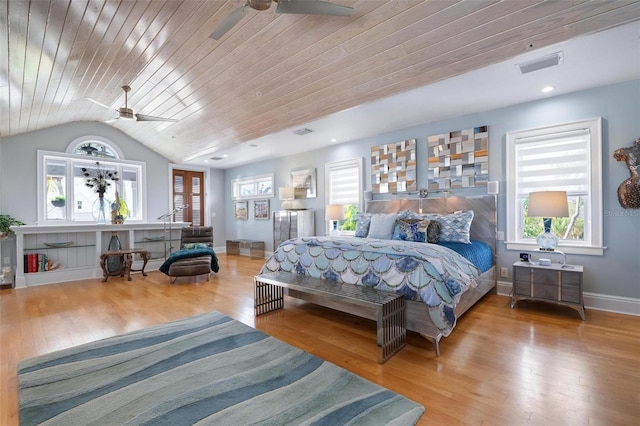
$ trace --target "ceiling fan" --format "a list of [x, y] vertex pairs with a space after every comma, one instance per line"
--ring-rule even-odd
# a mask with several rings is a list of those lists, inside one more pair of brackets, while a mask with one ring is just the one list
[[128, 107], [128, 93], [132, 89], [127, 85], [121, 87], [125, 93], [125, 106], [117, 109], [115, 109], [91, 98], [85, 98], [88, 100], [98, 105], [110, 110], [114, 110], [118, 112], [118, 117], [112, 120], [108, 120], [107, 123], [117, 119], [144, 121], [176, 122], [179, 120], [174, 119], [152, 116], [134, 113], [132, 109]]
[[336, 16], [349, 17], [353, 13], [353, 8], [335, 4], [320, 0], [250, 0], [246, 0], [245, 4], [234, 10], [226, 17], [222, 21], [211, 35], [210, 38], [218, 40], [239, 22], [246, 12], [248, 7], [259, 11], [269, 9], [273, 1], [278, 3], [275, 13]]

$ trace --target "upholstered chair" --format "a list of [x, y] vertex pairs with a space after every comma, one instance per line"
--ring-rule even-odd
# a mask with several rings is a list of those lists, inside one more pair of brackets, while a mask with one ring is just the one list
[[[203, 255], [176, 260], [170, 265], [167, 275], [172, 279], [172, 283], [176, 281], [178, 277], [190, 277], [202, 275], [206, 275], [208, 282], [212, 267], [212, 255]], [[190, 245], [199, 244], [205, 244], [212, 249], [213, 245], [213, 227], [184, 227], [181, 232], [180, 250], [190, 247]]]

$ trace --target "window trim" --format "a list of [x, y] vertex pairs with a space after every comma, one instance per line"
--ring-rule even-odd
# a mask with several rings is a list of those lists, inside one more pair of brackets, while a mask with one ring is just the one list
[[[66, 220], [47, 220], [45, 215], [46, 181], [45, 160], [48, 158], [57, 158], [72, 162], [75, 161], [101, 161], [119, 164], [119, 165], [140, 167], [140, 191], [139, 199], [141, 211], [141, 219], [127, 219], [127, 223], [143, 223], [147, 222], [147, 216], [146, 163], [137, 161], [118, 159], [111, 159], [86, 156], [67, 153], [37, 150], [37, 201], [36, 205], [37, 211], [37, 223], [50, 225], [54, 224], [77, 225], [81, 225], [89, 223], [88, 221], [73, 221], [68, 216]], [[71, 173], [73, 168], [68, 166], [67, 173]], [[67, 187], [67, 194], [71, 193]], [[68, 179], [71, 183], [74, 179]], [[113, 145], [108, 146], [113, 147]]]
[[[364, 183], [363, 179], [364, 175], [364, 160], [362, 156], [348, 160], [343, 160], [329, 163], [325, 163], [325, 200], [326, 204], [329, 204], [331, 199], [331, 194], [330, 177], [332, 169], [335, 169], [356, 166], [358, 169], [359, 182], [358, 183], [358, 191], [359, 195], [358, 200], [358, 211], [363, 213], [363, 193]], [[331, 232], [330, 225], [330, 221], [324, 219], [327, 235]], [[354, 235], [356, 231], [340, 231], [340, 235]]]
[[[275, 185], [275, 173], [270, 173], [268, 174], [260, 175], [242, 178], [233, 179], [231, 182], [232, 200], [246, 200], [250, 199], [273, 198], [275, 193], [274, 185]], [[271, 184], [271, 191], [267, 193], [258, 193], [257, 189], [260, 182], [265, 182], [270, 180]], [[253, 185], [253, 191], [252, 195], [241, 196], [239, 190], [241, 185]]]
[[537, 248], [535, 241], [523, 240], [517, 234], [518, 204], [515, 181], [515, 154], [516, 144], [518, 140], [544, 137], [588, 128], [590, 136], [589, 146], [590, 156], [590, 187], [589, 191], [590, 199], [589, 217], [585, 216], [585, 227], [589, 227], [590, 241], [585, 241], [581, 243], [560, 242], [558, 250], [570, 254], [595, 255], [602, 255], [605, 248], [603, 244], [603, 195], [602, 172], [602, 117], [589, 119], [506, 133], [506, 167], [507, 171], [506, 184], [506, 249], [511, 250], [533, 250]]

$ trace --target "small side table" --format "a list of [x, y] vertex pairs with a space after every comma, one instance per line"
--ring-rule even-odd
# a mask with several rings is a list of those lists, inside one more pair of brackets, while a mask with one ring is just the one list
[[585, 320], [583, 297], [583, 266], [552, 263], [548, 266], [540, 265], [536, 262], [526, 262], [518, 261], [513, 264], [513, 271], [514, 281], [511, 296], [511, 308], [515, 307], [517, 301], [525, 299], [549, 302], [570, 307], [578, 311], [582, 320]]
[[[123, 266], [123, 267], [119, 275], [122, 277], [126, 274], [128, 281], [131, 281], [131, 272], [141, 272], [143, 276], [148, 276], [144, 270], [149, 259], [148, 251], [144, 249], [121, 249], [123, 250], [112, 251], [108, 251], [101, 254], [100, 259], [100, 264], [103, 271], [103, 278], [102, 282], [106, 282], [110, 275], [106, 266], [107, 259], [111, 256], [120, 256]], [[133, 256], [136, 253], [141, 255], [144, 264], [140, 270], [132, 270]]]

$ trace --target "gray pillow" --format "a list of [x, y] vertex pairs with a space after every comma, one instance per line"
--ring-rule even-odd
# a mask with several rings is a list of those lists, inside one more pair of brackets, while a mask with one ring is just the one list
[[376, 214], [371, 216], [371, 220], [369, 230], [367, 237], [369, 238], [388, 239], [392, 239], [393, 233], [395, 227], [397, 215], [395, 214]]

